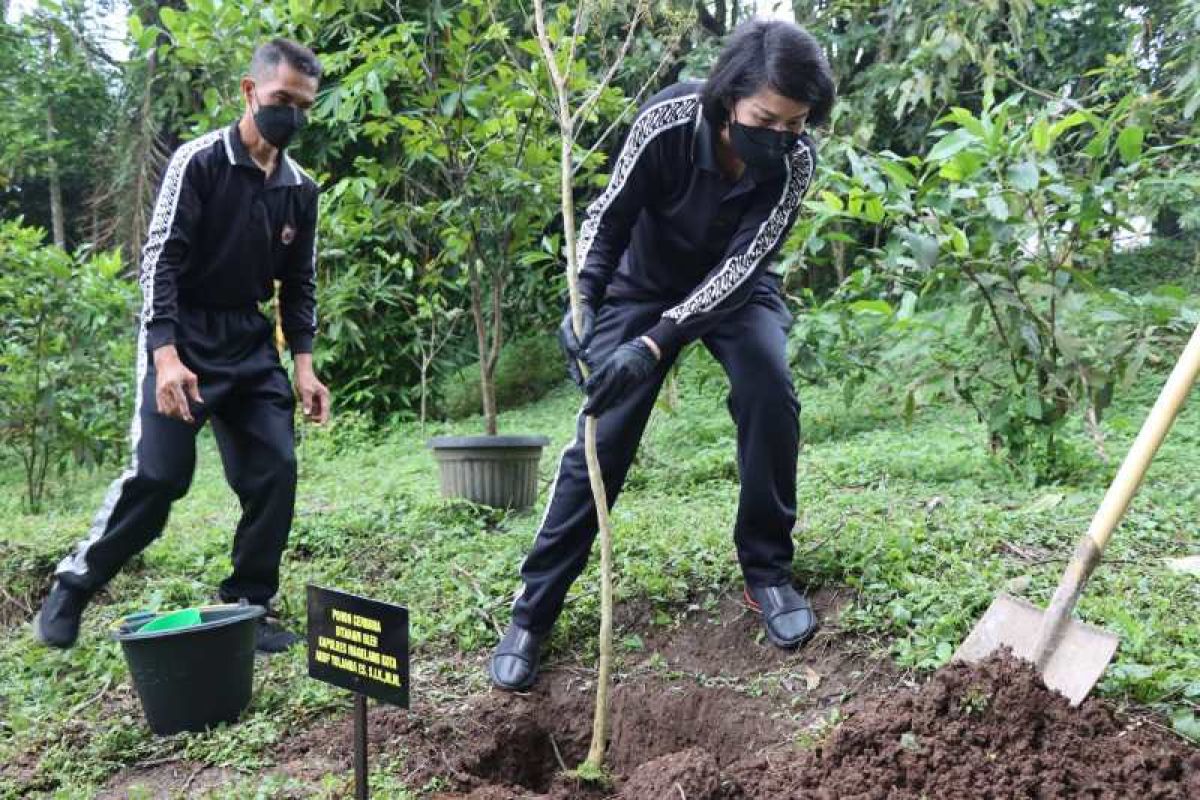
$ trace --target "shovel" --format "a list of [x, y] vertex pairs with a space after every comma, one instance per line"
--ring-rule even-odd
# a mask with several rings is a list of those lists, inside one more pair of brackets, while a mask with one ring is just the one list
[[1048, 687], [1066, 696], [1072, 706], [1079, 705], [1097, 682], [1115, 652], [1119, 639], [1108, 631], [1070, 619], [1087, 580], [1099, 562], [1103, 550], [1137, 490], [1152, 459], [1200, 372], [1200, 329], [1198, 325], [1166, 383], [1066, 569], [1046, 611], [1026, 601], [1001, 592], [955, 653], [954, 661], [978, 662], [1002, 647], [1009, 647], [1015, 655], [1034, 664]]

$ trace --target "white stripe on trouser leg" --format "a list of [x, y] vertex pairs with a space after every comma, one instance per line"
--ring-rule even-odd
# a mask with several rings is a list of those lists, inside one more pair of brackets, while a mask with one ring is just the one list
[[146, 335], [144, 325], [137, 340], [138, 353], [136, 361], [136, 397], [133, 417], [130, 427], [131, 455], [130, 467], [110, 485], [103, 502], [93, 521], [87, 537], [78, 543], [74, 552], [63, 559], [57, 567], [56, 573], [71, 573], [82, 576], [87, 574], [86, 555], [92, 546], [102, 537], [127, 482], [136, 475], [138, 468], [138, 451], [141, 435], [141, 412], [145, 379], [148, 365], [148, 356], [146, 350]]
[[[574, 424], [575, 433], [572, 441], [567, 444], [560, 453], [549, 495], [541, 520], [535, 530], [534, 539], [535, 546], [538, 537], [545, 525], [556, 494], [563, 461], [571, 448], [579, 445], [579, 422], [583, 415], [583, 408], [586, 404], [586, 398], [576, 416]], [[515, 609], [516, 604], [523, 596], [527, 586], [522, 582], [513, 599], [511, 608]], [[523, 572], [529, 556], [525, 556], [519, 568], [519, 573]]]
[[172, 231], [187, 167], [194, 155], [221, 139], [224, 131], [214, 131], [183, 145], [172, 158], [165, 173], [149, 228], [148, 236], [143, 253], [142, 273], [139, 279], [143, 296], [137, 345], [134, 413], [130, 428], [131, 465], [110, 487], [86, 537], [77, 544], [75, 552], [62, 560], [55, 573], [67, 572], [82, 576], [87, 574], [86, 556], [91, 547], [102, 537], [127, 483], [136, 475], [138, 467], [138, 449], [141, 437], [141, 413], [144, 390], [143, 384], [148, 370], [147, 329], [154, 312], [154, 282], [161, 253]]

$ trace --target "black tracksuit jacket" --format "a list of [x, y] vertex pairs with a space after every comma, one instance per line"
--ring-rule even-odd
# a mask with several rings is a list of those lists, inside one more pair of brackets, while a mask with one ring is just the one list
[[792, 226], [816, 166], [816, 145], [806, 134], [787, 159], [786, 173], [758, 184], [749, 171], [731, 188], [722, 175], [714, 154], [715, 129], [703, 115], [699, 95], [703, 82], [683, 82], [669, 87], [651, 99], [639, 113], [613, 166], [607, 189], [589, 206], [577, 247], [582, 294], [598, 307], [605, 297], [634, 300], [664, 300], [673, 304], [647, 334], [669, 352], [710, 332], [718, 322], [749, 299]]
[[318, 187], [284, 151], [274, 172], [268, 179], [250, 157], [235, 124], [183, 145], [165, 174], [162, 192], [174, 204], [149, 232], [142, 279], [143, 290], [150, 299], [144, 321], [150, 350], [175, 342], [180, 306], [216, 310], [251, 307], [273, 296], [273, 280], [281, 280], [281, 311], [283, 332], [293, 353], [311, 353], [316, 326], [315, 270]]

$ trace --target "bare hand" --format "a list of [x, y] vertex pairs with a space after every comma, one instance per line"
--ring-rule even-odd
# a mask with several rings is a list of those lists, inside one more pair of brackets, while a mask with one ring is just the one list
[[313, 368], [311, 354], [296, 354], [295, 359], [296, 368], [295, 375], [296, 389], [300, 399], [304, 415], [306, 419], [317, 424], [323, 424], [329, 420], [331, 399], [330, 393], [317, 377]]
[[195, 423], [189, 404], [189, 399], [198, 404], [204, 403], [199, 392], [198, 376], [186, 367], [179, 358], [175, 345], [164, 345], [154, 351], [156, 378], [155, 398], [158, 412], [189, 423]]

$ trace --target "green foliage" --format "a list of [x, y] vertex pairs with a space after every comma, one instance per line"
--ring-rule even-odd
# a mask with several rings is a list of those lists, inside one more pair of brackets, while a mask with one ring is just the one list
[[882, 297], [888, 297], [887, 288], [879, 286], [879, 276], [868, 267], [851, 274], [828, 299], [818, 300], [812, 291], [805, 290], [803, 300], [805, 308], [798, 316], [790, 336], [792, 365], [799, 380], [818, 385], [834, 382], [840, 383], [847, 406], [852, 403], [861, 387], [886, 364], [900, 361], [915, 362], [919, 346], [924, 343], [927, 324], [914, 316], [918, 297], [912, 290], [905, 290], [895, 305]]
[[1151, 164], [1143, 155], [1144, 128], [1138, 123], [1148, 106], [1129, 95], [1104, 110], [1045, 111], [1035, 115], [1019, 114], [1016, 98], [978, 116], [957, 107], [942, 122], [949, 125], [924, 160], [918, 192], [924, 196], [923, 215], [901, 231], [915, 263], [908, 267], [926, 276], [928, 287], [959, 286], [972, 307], [963, 332], [967, 341], [984, 329], [992, 343], [985, 358], [967, 358], [958, 340], [948, 336], [941, 369], [925, 372], [923, 380], [950, 380], [955, 393], [970, 404], [987, 427], [992, 444], [1036, 480], [1056, 479], [1069, 469], [1070, 455], [1058, 447], [1058, 434], [1071, 411], [1084, 410], [1094, 422], [1108, 406], [1118, 383], [1128, 385], [1151, 352], [1158, 350], [1173, 318], [1123, 313], [1112, 307], [1123, 300], [1093, 290], [1096, 271], [1109, 257], [1113, 232], [1124, 226], [1134, 185]]
[[0, 372], [5, 385], [0, 397], [0, 443], [18, 456], [23, 468], [28, 508], [38, 510], [43, 504], [48, 474], [52, 467], [64, 468], [70, 459], [80, 464], [111, 463], [120, 459], [124, 426], [128, 416], [134, 286], [120, 277], [121, 261], [116, 254], [73, 257], [55, 247], [42, 245], [43, 231], [23, 227], [19, 222], [0, 222]]
[[506, 49], [515, 32], [497, 19], [484, 0], [460, 3], [448, 19], [433, 26], [442, 40], [440, 48], [426, 52], [427, 61], [436, 65], [436, 73], [425, 80], [415, 100], [420, 112], [402, 121], [398, 133], [407, 174], [422, 174], [429, 192], [411, 209], [423, 228], [433, 233], [437, 242], [425, 267], [432, 273], [450, 277], [466, 273], [468, 290], [459, 307], [471, 311], [481, 378], [480, 405], [488, 434], [496, 432], [497, 400], [494, 375], [506, 329], [505, 317], [519, 296], [544, 309], [549, 287], [544, 268], [553, 264], [542, 238], [553, 214], [557, 146], [551, 133], [550, 116], [538, 102], [529, 72], [509, 59]]
[[[1178, 194], [1200, 180], [1198, 165], [1179, 158], [1183, 143], [1170, 128], [1167, 102], [1131, 87], [1129, 59], [1113, 58], [1093, 75], [1102, 91], [1092, 107], [1069, 102], [1048, 106], [1021, 93], [978, 113], [958, 106], [937, 121], [926, 153], [903, 157], [887, 150], [874, 154], [854, 140], [833, 142], [826, 150], [833, 164], [825, 167], [792, 240], [793, 260], [806, 262], [811, 311], [801, 317], [793, 335], [796, 367], [804, 379], [841, 381], [848, 402], [869, 373], [884, 369], [903, 376], [903, 409], [907, 418], [920, 403], [958, 398], [972, 406], [987, 429], [988, 445], [1033, 482], [1052, 480], [1087, 467], [1079, 453], [1058, 443], [1068, 415], [1079, 411], [1093, 429], [1118, 388], [1129, 386], [1145, 361], [1187, 331], [1195, 315], [1172, 289], [1138, 296], [1099, 288], [1097, 280], [1112, 277], [1113, 240], [1135, 214], [1154, 215], [1162, 205], [1147, 199], [1148, 193]], [[831, 262], [836, 276], [832, 296], [818, 279], [820, 262]], [[911, 322], [916, 307], [933, 312], [952, 301], [967, 313], [932, 313]]]
[[[536, 401], [563, 382], [565, 375], [562, 356], [553, 337], [544, 334], [519, 338], [502, 347], [494, 377], [497, 404], [502, 408], [515, 408]], [[437, 407], [440, 414], [449, 419], [461, 419], [478, 414], [482, 403], [478, 365], [472, 364], [447, 375], [439, 385]]]

